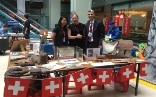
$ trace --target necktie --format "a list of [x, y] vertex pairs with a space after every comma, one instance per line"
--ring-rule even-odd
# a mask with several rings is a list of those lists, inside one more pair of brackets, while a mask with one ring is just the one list
[[93, 25], [92, 21], [90, 21], [89, 30], [89, 35], [88, 33], [89, 37], [89, 42], [92, 42], [93, 40], [93, 32], [92, 34], [93, 30]]
[[91, 20], [89, 28], [90, 30], [88, 31], [92, 32], [93, 28], [93, 24]]

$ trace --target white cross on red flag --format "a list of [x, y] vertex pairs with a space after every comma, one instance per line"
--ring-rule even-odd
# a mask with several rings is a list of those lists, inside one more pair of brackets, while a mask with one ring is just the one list
[[97, 85], [110, 84], [112, 77], [112, 69], [97, 69], [97, 76], [96, 83]]
[[121, 76], [121, 82], [124, 82], [129, 80], [133, 78], [134, 78], [134, 64], [130, 65], [124, 66], [121, 67], [119, 72]]
[[6, 78], [5, 82], [4, 93], [4, 97], [26, 97], [27, 95], [27, 93], [30, 81], [29, 79], [15, 78]]
[[77, 72], [74, 74], [73, 75], [74, 81], [77, 89], [79, 89], [86, 85], [92, 84], [93, 82], [90, 69], [83, 69], [85, 70], [81, 70]]
[[140, 64], [140, 76], [146, 76], [147, 74], [147, 67], [148, 63], [146, 62], [144, 62]]
[[56, 96], [60, 96], [62, 93], [62, 78], [60, 77], [56, 78], [54, 78], [44, 79], [42, 81], [42, 97], [47, 97]]

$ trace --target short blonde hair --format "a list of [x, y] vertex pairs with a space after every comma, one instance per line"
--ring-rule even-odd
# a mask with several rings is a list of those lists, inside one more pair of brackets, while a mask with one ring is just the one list
[[77, 18], [79, 18], [77, 13], [73, 13], [71, 16], [72, 18], [75, 14]]

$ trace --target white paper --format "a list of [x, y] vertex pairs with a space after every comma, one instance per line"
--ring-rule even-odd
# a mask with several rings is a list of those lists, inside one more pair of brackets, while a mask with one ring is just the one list
[[41, 66], [47, 68], [51, 70], [55, 70], [60, 69], [66, 67], [63, 65], [59, 65], [55, 63], [57, 62], [51, 62], [48, 64], [44, 64]]
[[20, 55], [16, 56], [10, 56], [10, 60], [13, 60], [27, 58], [23, 55]]
[[61, 64], [68, 64], [80, 62], [79, 60], [75, 59], [66, 59], [64, 60], [59, 60]]
[[67, 66], [61, 65], [58, 65], [54, 66], [52, 70], [57, 70], [58, 69], [65, 68]]
[[128, 59], [126, 58], [122, 58], [124, 59], [114, 59], [115, 62], [127, 62]]
[[39, 45], [41, 44], [37, 43], [30, 43], [30, 49], [35, 52], [37, 52], [39, 48]]
[[101, 66], [110, 65], [114, 65], [114, 63], [112, 62], [103, 62], [99, 63], [91, 63], [92, 66]]

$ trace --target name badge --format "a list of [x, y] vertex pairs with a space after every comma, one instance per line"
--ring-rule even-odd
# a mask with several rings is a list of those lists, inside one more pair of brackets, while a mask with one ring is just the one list
[[90, 31], [88, 34], [88, 37], [92, 37], [93, 35], [92, 31], [91, 33]]
[[63, 39], [63, 42], [65, 42], [65, 36]]

